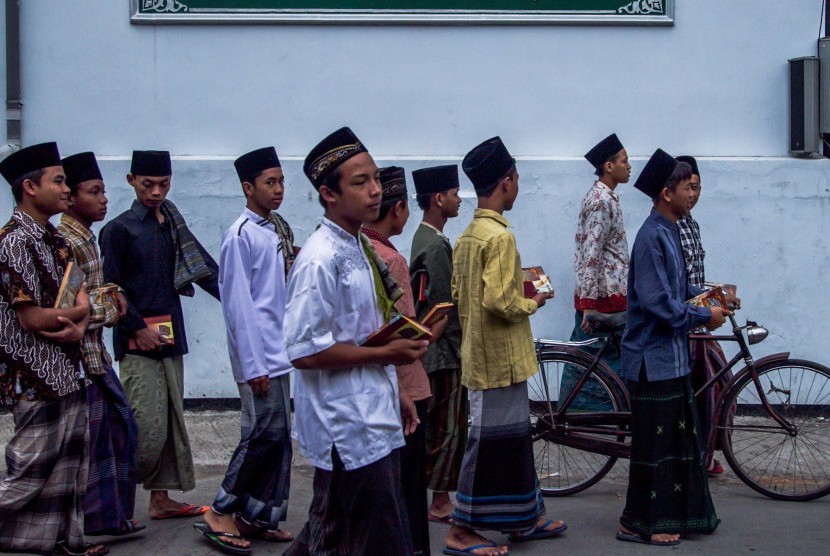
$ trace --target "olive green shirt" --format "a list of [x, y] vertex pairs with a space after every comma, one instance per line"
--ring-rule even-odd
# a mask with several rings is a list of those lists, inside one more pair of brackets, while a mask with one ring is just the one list
[[504, 387], [525, 381], [538, 371], [534, 345], [529, 318], [538, 308], [536, 302], [524, 297], [524, 284], [520, 259], [513, 234], [508, 229], [508, 221], [500, 214], [491, 210], [476, 208], [473, 220], [457, 241], [453, 255], [452, 295], [457, 304], [462, 328], [462, 384], [470, 389], [481, 390]]
[[[415, 301], [415, 314], [418, 319], [422, 319], [436, 303], [453, 302], [451, 284], [453, 267], [451, 246], [448, 239], [436, 229], [421, 222], [413, 238], [410, 267], [411, 287]], [[442, 336], [429, 347], [427, 352], [421, 359], [427, 373], [443, 370], [456, 370], [461, 368], [461, 327], [456, 309], [448, 314], [448, 322]]]

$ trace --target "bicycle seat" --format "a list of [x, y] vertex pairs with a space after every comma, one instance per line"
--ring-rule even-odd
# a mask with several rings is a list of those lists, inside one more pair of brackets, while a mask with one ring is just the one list
[[626, 314], [625, 310], [620, 312], [612, 313], [591, 313], [587, 315], [587, 320], [592, 323], [594, 323], [594, 331], [599, 332], [612, 333], [621, 332], [625, 329], [626, 323]]

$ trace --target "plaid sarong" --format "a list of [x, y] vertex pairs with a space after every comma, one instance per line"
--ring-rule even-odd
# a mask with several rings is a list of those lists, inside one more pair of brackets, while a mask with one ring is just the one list
[[82, 503], [88, 476], [88, 461], [86, 450], [88, 439], [86, 390], [82, 389], [59, 398], [43, 401], [18, 400], [13, 407], [15, 432], [6, 447], [6, 474], [0, 477], [0, 551], [22, 551], [39, 554], [52, 554], [57, 540], [66, 540], [69, 547], [78, 548], [84, 546], [84, 517]]
[[455, 507], [452, 517], [454, 523], [461, 527], [523, 534], [534, 530], [539, 517], [546, 513], [535, 470], [529, 411], [529, 403], [527, 381], [505, 387], [486, 390], [469, 390], [470, 414], [472, 423], [460, 474]]
[[126, 521], [133, 519], [137, 478], [137, 428], [134, 417], [120, 382], [111, 366], [105, 375], [91, 377], [88, 389], [89, 411], [89, 459], [89, 482], [84, 503], [85, 521], [85, 532], [88, 534], [120, 529]]
[[242, 406], [241, 421], [241, 439], [231, 459], [224, 479], [212, 506], [215, 512], [224, 515], [231, 515], [238, 512], [246, 523], [271, 530], [277, 530], [280, 521], [286, 520], [293, 450], [290, 432], [289, 374], [270, 379], [268, 394], [264, 396], [256, 396], [247, 382], [238, 384]]
[[175, 255], [174, 274], [174, 287], [179, 294], [191, 297], [195, 294], [193, 283], [201, 279], [218, 273], [218, 266], [208, 253], [202, 249], [175, 205], [170, 200], [165, 200], [161, 206], [161, 210], [167, 221], [171, 223]]
[[440, 369], [428, 375], [432, 394], [429, 403], [426, 434], [427, 452], [427, 464], [426, 469], [427, 485], [430, 490], [442, 492], [451, 492], [457, 489], [459, 473], [467, 441], [468, 397], [466, 388], [461, 384], [461, 369]]

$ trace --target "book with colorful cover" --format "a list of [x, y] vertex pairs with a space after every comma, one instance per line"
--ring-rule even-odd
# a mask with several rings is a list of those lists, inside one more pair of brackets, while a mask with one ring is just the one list
[[522, 270], [524, 278], [524, 297], [531, 298], [540, 293], [548, 293], [553, 294], [554, 290], [551, 282], [547, 274], [541, 266], [525, 267]]
[[86, 278], [85, 274], [81, 268], [72, 261], [69, 261], [63, 276], [57, 297], [53, 308], [62, 309], [74, 308], [76, 298], [79, 291]]
[[[144, 318], [147, 327], [156, 331], [166, 340], [168, 341], [168, 345], [173, 344], [174, 336], [174, 332], [171, 315], [166, 315]], [[128, 341], [128, 349], [133, 350], [139, 350], [138, 346], [134, 337], [131, 337]]]
[[718, 285], [698, 295], [687, 301], [689, 303], [696, 306], [710, 308], [718, 307], [727, 308], [727, 304], [722, 287]]

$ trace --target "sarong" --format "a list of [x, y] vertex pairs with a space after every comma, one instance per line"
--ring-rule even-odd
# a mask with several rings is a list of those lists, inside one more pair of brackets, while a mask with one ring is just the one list
[[457, 490], [459, 472], [467, 440], [469, 407], [467, 390], [461, 383], [461, 369], [442, 369], [428, 374], [432, 395], [429, 401], [426, 434], [427, 455], [426, 476], [428, 489], [441, 492], [451, 492]]
[[89, 408], [89, 481], [84, 502], [85, 533], [92, 534], [121, 529], [125, 521], [133, 519], [137, 478], [137, 431], [134, 417], [119, 380], [111, 366], [105, 375], [90, 376], [90, 384], [87, 389]]
[[527, 382], [522, 382], [507, 387], [484, 390], [471, 390], [469, 396], [472, 424], [462, 465], [456, 497], [456, 504], [452, 517], [455, 524], [464, 527], [522, 534], [534, 530], [539, 517], [546, 513], [535, 470], [531, 434]]
[[[569, 408], [572, 411], [614, 411], [611, 399], [606, 390], [600, 382], [589, 378], [579, 391]], [[558, 401], [562, 403], [574, 388], [584, 369], [574, 367], [570, 365], [564, 365]], [[612, 371], [622, 378], [621, 363], [621, 353], [618, 345], [611, 344], [606, 347], [602, 360]], [[610, 333], [586, 333], [580, 328], [583, 318], [583, 312], [576, 310], [575, 315], [575, 324], [569, 341], [583, 341], [603, 337], [608, 337]], [[602, 349], [599, 344], [579, 348], [594, 356]]]
[[157, 360], [128, 353], [120, 362], [120, 375], [124, 390], [134, 414], [138, 430], [138, 480], [145, 490], [172, 490], [187, 491], [195, 488], [195, 475], [191, 451], [185, 423], [183, 405], [183, 357], [178, 356]]
[[428, 399], [414, 401], [417, 411], [418, 417], [421, 422], [413, 433], [405, 437], [406, 446], [399, 449], [401, 466], [402, 490], [404, 496], [415, 555], [430, 556], [429, 530], [427, 490], [426, 479], [426, 436]]
[[709, 491], [707, 477], [701, 459], [701, 443], [695, 402], [689, 375], [675, 379], [650, 382], [640, 381], [632, 386], [632, 449], [626, 505], [620, 520], [621, 525], [640, 535], [667, 534], [712, 533], [719, 523]]
[[[717, 429], [716, 400], [734, 374], [730, 370], [717, 380], [713, 386], [702, 392], [696, 399], [702, 434], [704, 455], [703, 460], [707, 470], [711, 464], [715, 450], [721, 449], [719, 435]], [[689, 340], [691, 379], [694, 391], [698, 390], [722, 368], [726, 365], [726, 358], [717, 341], [711, 340]]]
[[238, 512], [244, 521], [252, 525], [270, 530], [278, 529], [280, 521], [286, 520], [292, 459], [292, 445], [290, 433], [290, 419], [289, 374], [270, 379], [268, 394], [264, 396], [256, 396], [247, 382], [238, 384], [241, 401], [241, 439], [233, 454], [224, 478], [212, 506], [216, 513], [230, 515]]
[[54, 400], [38, 401], [19, 400], [13, 405], [14, 432], [5, 449], [7, 473], [0, 478], [0, 551], [22, 551], [39, 554], [52, 554], [57, 540], [66, 540], [69, 547], [78, 548], [84, 546], [84, 518], [82, 502], [88, 478], [88, 459], [86, 449], [88, 438], [87, 392], [83, 389]]
[[334, 446], [332, 450], [333, 471], [316, 468], [313, 483], [313, 496], [309, 512], [309, 520], [283, 556], [410, 555], [413, 551], [406, 510], [401, 489], [399, 454], [397, 450], [377, 461], [356, 470], [346, 471]]

